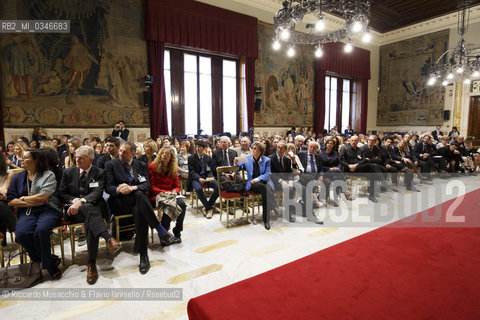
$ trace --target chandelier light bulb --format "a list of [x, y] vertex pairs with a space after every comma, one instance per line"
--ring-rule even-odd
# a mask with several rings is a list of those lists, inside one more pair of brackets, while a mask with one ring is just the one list
[[344, 51], [348, 53], [352, 52], [353, 48], [353, 46], [349, 43], [347, 43], [344, 49]]
[[359, 21], [355, 21], [352, 26], [352, 31], [353, 33], [357, 33], [361, 31], [363, 26]]
[[446, 80], [445, 79], [442, 83], [443, 86], [447, 86], [448, 85], [448, 81]]
[[316, 22], [315, 27], [316, 31], [320, 31], [324, 30], [325, 26], [325, 23], [323, 19], [324, 18], [320, 19]]
[[434, 85], [436, 80], [435, 77], [431, 77], [428, 81], [428, 85], [432, 86], [433, 85]]
[[472, 81], [468, 78], [464, 80], [464, 84], [470, 84], [471, 82]]
[[447, 76], [447, 79], [453, 79], [454, 77], [455, 76], [451, 73], [450, 72]]
[[277, 40], [274, 41], [272, 46], [274, 50], [279, 50], [281, 47], [281, 45], [279, 41]]
[[290, 47], [287, 52], [288, 57], [293, 57], [295, 55], [295, 51], [293, 47]]
[[316, 49], [315, 54], [316, 57], [319, 58], [323, 56], [323, 52], [322, 47], [321, 49], [320, 47]]
[[459, 67], [456, 72], [459, 74], [463, 73], [464, 69], [461, 67]]
[[282, 30], [281, 34], [281, 38], [284, 40], [288, 40], [290, 36], [290, 33], [288, 29], [283, 29], [285, 30]]
[[371, 41], [372, 37], [370, 33], [368, 32], [366, 33], [365, 33], [362, 39], [363, 42], [365, 43], [369, 43]]
[[479, 77], [480, 75], [479, 71], [475, 71], [472, 75], [474, 77]]

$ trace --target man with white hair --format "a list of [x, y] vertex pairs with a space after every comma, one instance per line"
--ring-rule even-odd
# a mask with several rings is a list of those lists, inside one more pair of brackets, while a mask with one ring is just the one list
[[241, 146], [236, 148], [232, 148], [237, 152], [237, 156], [244, 156], [248, 155], [252, 153], [252, 151], [250, 147], [251, 142], [248, 136], [243, 136], [240, 140], [240, 144]]
[[102, 196], [105, 185], [105, 179], [104, 170], [92, 165], [94, 157], [94, 151], [92, 147], [84, 145], [78, 148], [75, 153], [76, 166], [72, 166], [64, 171], [61, 183], [58, 189], [58, 193], [68, 209], [66, 212], [68, 220], [73, 223], [85, 222], [87, 240], [88, 256], [87, 283], [94, 284], [98, 278], [98, 272], [96, 266], [96, 258], [98, 250], [99, 237], [103, 237], [110, 252], [113, 253], [120, 249], [121, 245], [107, 230], [104, 223], [102, 213], [102, 205], [105, 206]]
[[305, 138], [304, 136], [299, 134], [300, 135], [295, 136], [295, 145], [297, 149], [297, 152], [303, 151], [307, 151], [307, 147], [304, 144]]

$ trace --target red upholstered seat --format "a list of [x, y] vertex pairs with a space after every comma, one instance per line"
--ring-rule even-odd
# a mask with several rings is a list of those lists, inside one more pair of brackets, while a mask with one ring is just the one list
[[4, 234], [0, 232], [0, 239], [3, 238], [4, 238]]
[[242, 194], [235, 192], [230, 192], [223, 190], [221, 192], [221, 197], [224, 198], [228, 199], [233, 198], [237, 198], [242, 197]]

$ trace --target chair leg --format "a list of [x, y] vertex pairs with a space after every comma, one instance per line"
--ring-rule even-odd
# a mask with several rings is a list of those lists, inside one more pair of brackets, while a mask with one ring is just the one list
[[116, 235], [118, 239], [116, 240], [120, 241], [120, 232], [119, 219], [115, 217], [114, 217], [116, 224]]
[[229, 228], [229, 200], [227, 200], [226, 203], [226, 208], [227, 224], [227, 228]]
[[4, 254], [3, 247], [0, 243], [0, 266], [3, 268], [5, 264], [4, 263]]
[[75, 228], [73, 227], [74, 228], [70, 228], [70, 240], [71, 248], [72, 264], [75, 264]]
[[63, 227], [60, 231], [60, 243], [61, 257], [63, 265], [65, 265], [65, 261], [64, 244], [64, 234]]

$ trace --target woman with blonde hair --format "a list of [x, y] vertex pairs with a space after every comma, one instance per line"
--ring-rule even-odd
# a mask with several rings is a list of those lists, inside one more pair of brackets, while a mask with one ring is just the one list
[[[180, 192], [180, 188], [178, 172], [177, 158], [173, 149], [170, 146], [161, 148], [155, 161], [148, 166], [150, 185], [150, 192], [149, 190], [150, 201], [155, 202], [158, 195], [164, 196], [163, 198], [169, 199], [176, 198], [176, 206], [171, 210], [164, 210], [161, 220], [161, 224], [165, 230], [169, 230], [171, 221], [176, 219], [176, 224], [173, 230], [174, 238], [169, 242], [176, 243], [181, 243], [181, 232], [183, 229], [183, 222], [185, 217], [186, 205], [182, 198], [176, 197]], [[178, 206], [180, 210], [175, 209]]]
[[76, 139], [72, 139], [69, 143], [68, 141], [68, 154], [66, 158], [65, 159], [64, 168], [66, 169], [75, 165], [75, 151], [81, 146], [81, 142], [80, 141]]
[[157, 155], [158, 147], [156, 142], [152, 140], [148, 140], [143, 143], [144, 156], [143, 154], [143, 156], [139, 158], [139, 160], [144, 162], [148, 165], [149, 165], [155, 160]]
[[21, 159], [24, 155], [24, 151], [28, 148], [26, 144], [23, 142], [18, 142], [14, 144], [14, 154], [11, 158], [11, 160], [6, 161], [8, 166], [13, 169], [21, 168]]

